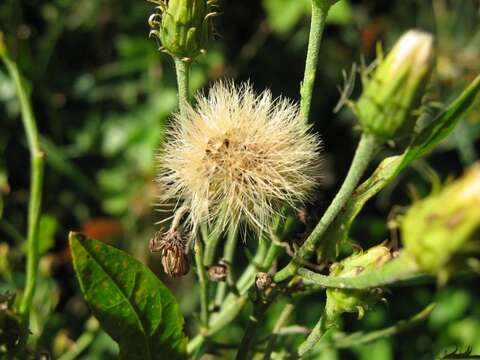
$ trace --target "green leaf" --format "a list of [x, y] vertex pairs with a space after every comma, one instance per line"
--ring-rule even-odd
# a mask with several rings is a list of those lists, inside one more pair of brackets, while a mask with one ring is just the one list
[[338, 245], [346, 241], [351, 225], [367, 201], [387, 186], [400, 172], [414, 161], [424, 156], [450, 134], [456, 125], [469, 109], [473, 103], [477, 94], [480, 90], [480, 74], [472, 82], [457, 98], [414, 138], [409, 146], [402, 155], [388, 157], [382, 161], [372, 175], [356, 189], [352, 196], [340, 214], [330, 226], [325, 235], [322, 248], [321, 246], [316, 255], [321, 259], [335, 259]]
[[419, 158], [427, 153], [441, 141], [447, 137], [473, 103], [477, 94], [480, 90], [480, 74], [472, 82], [453, 103], [450, 104], [447, 109], [442, 112], [427, 126], [415, 137], [411, 144], [407, 149], [403, 156], [403, 160], [398, 171], [400, 171], [408, 165], [414, 160]]
[[120, 359], [136, 360], [171, 359], [186, 359], [186, 346], [187, 340], [183, 332], [183, 325], [184, 321], [175, 298], [164, 284], [144, 265], [124, 252], [78, 233], [71, 232], [69, 238], [74, 266], [83, 294], [93, 313], [100, 323], [102, 327], [120, 346]]

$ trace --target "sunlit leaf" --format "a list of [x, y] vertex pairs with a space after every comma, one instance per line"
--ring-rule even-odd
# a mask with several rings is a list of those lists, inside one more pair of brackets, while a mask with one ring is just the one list
[[124, 252], [78, 233], [71, 233], [69, 238], [75, 270], [83, 293], [93, 313], [100, 323], [103, 329], [120, 345], [120, 358], [130, 360], [143, 359], [147, 360], [160, 359], [186, 359], [186, 338], [183, 332], [183, 325], [184, 321], [175, 298], [157, 277], [144, 265]]

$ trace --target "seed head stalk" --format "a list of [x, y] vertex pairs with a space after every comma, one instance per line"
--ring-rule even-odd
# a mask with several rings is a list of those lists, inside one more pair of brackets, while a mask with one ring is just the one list
[[177, 81], [178, 87], [178, 91], [179, 107], [181, 115], [184, 116], [185, 114], [185, 108], [189, 101], [189, 84], [190, 66], [190, 62], [174, 57], [175, 64]]
[[41, 209], [44, 166], [44, 154], [41, 148], [35, 119], [24, 83], [16, 65], [9, 57], [5, 49], [1, 49], [0, 56], [14, 82], [20, 104], [23, 124], [25, 129], [31, 160], [31, 174], [30, 193], [28, 213], [27, 248], [27, 265], [25, 289], [20, 303], [19, 310], [22, 318], [24, 329], [28, 329], [30, 312], [37, 281], [39, 258], [38, 229]]
[[[203, 260], [204, 257], [202, 240], [198, 237], [195, 241], [195, 258], [196, 270], [199, 281], [200, 289], [200, 317], [202, 325], [206, 330], [208, 328], [209, 318], [208, 306], [209, 302], [209, 295], [208, 297], [209, 286], [205, 266]], [[189, 86], [190, 62], [174, 57], [178, 87], [179, 108], [181, 116], [185, 116], [186, 108], [189, 102]]]

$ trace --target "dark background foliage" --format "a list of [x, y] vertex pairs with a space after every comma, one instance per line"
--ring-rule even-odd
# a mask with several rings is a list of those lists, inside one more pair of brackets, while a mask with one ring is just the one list
[[[44, 256], [41, 263], [41, 279], [35, 301], [34, 332], [44, 328], [42, 336], [35, 339], [40, 347], [58, 357], [92, 322], [74, 277], [67, 245], [67, 232], [73, 228], [128, 251], [152, 266], [160, 276], [159, 257], [148, 255], [147, 245], [159, 216], [153, 209], [155, 198], [155, 153], [161, 143], [166, 121], [176, 106], [176, 87], [172, 59], [158, 52], [155, 40], [148, 38], [147, 18], [154, 6], [144, 1], [112, 0], [3, 0], [0, 4], [0, 28], [11, 52], [29, 83], [34, 108], [47, 157], [41, 237]], [[332, 112], [339, 97], [337, 86], [342, 83], [342, 70], [349, 70], [352, 62], [372, 61], [378, 40], [388, 49], [400, 34], [410, 28], [418, 28], [435, 33], [438, 59], [428, 97], [431, 109], [452, 99], [480, 70], [480, 3], [475, 0], [381, 1], [342, 1], [332, 11], [322, 45], [312, 109], [314, 127], [323, 137], [325, 178], [317, 201], [308, 211], [315, 220], [334, 194], [348, 167], [358, 136], [352, 114], [344, 108], [338, 115]], [[302, 77], [308, 33], [309, 0], [222, 0], [219, 5], [221, 14], [216, 23], [217, 37], [209, 52], [194, 64], [191, 83], [194, 89], [203, 88], [217, 78], [226, 77], [241, 81], [250, 80], [258, 90], [269, 87], [274, 93], [298, 100], [299, 84]], [[457, 348], [461, 351], [470, 346], [480, 354], [480, 293], [474, 280], [461, 280], [442, 290], [433, 285], [393, 290], [387, 305], [379, 305], [361, 321], [347, 315], [343, 320], [347, 331], [381, 328], [413, 314], [433, 300], [439, 305], [427, 322], [405, 334], [346, 351], [325, 353], [324, 358], [393, 359], [430, 359]], [[22, 239], [25, 235], [29, 177], [29, 158], [13, 84], [0, 67], [0, 192], [4, 208], [0, 223], [0, 291], [19, 289], [23, 283]], [[396, 207], [407, 205], [415, 194], [424, 195], [430, 190], [429, 167], [433, 168], [442, 180], [462, 173], [463, 169], [478, 159], [480, 139], [480, 111], [477, 106], [435, 153], [403, 174], [397, 181], [367, 206], [354, 227], [351, 240], [365, 248], [391, 237], [386, 220]], [[195, 279], [189, 276], [179, 281], [164, 279], [177, 295], [189, 326], [193, 326], [192, 315], [197, 299], [192, 296]], [[313, 327], [321, 311], [324, 297], [316, 294], [297, 304], [293, 322]], [[80, 359], [115, 358], [115, 345], [100, 331]], [[225, 341], [237, 338], [242, 329], [240, 324], [230, 326], [223, 334]], [[246, 242], [238, 252], [238, 265], [246, 261], [244, 254], [253, 245]], [[270, 327], [280, 306], [270, 309]], [[284, 343], [291, 347], [300, 338], [292, 337]], [[361, 89], [358, 83], [353, 96]], [[382, 156], [396, 150], [387, 149]]]

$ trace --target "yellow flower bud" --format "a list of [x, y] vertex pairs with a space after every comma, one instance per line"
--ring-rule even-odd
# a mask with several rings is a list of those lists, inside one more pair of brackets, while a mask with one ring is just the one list
[[445, 277], [453, 270], [464, 266], [468, 257], [478, 257], [480, 253], [480, 163], [476, 163], [464, 176], [445, 186], [441, 191], [434, 193], [412, 205], [402, 219], [400, 228], [406, 252], [413, 256], [422, 270]]
[[[360, 290], [344, 290], [336, 288], [330, 288], [326, 290], [327, 296], [327, 310], [330, 314], [335, 313], [339, 314], [345, 312], [358, 313], [359, 318], [363, 317], [364, 312], [380, 300], [382, 299], [383, 290], [379, 288]], [[383, 244], [371, 247], [368, 251], [355, 254], [350, 256], [338, 263], [333, 264], [330, 270], [330, 276], [343, 277], [353, 277], [378, 268], [392, 259], [391, 249]]]

